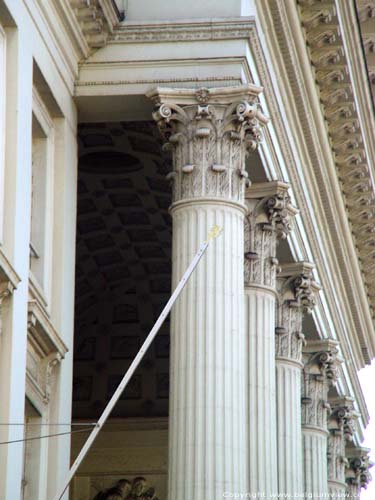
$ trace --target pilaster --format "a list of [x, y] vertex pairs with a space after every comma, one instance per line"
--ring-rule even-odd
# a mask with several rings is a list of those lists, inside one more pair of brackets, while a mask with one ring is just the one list
[[245, 467], [246, 449], [244, 432], [246, 420], [245, 405], [245, 340], [243, 319], [244, 289], [244, 199], [247, 174], [244, 161], [248, 150], [255, 149], [260, 139], [260, 126], [267, 122], [256, 101], [261, 89], [252, 85], [215, 89], [157, 89], [147, 94], [157, 105], [153, 115], [173, 157], [173, 170], [169, 175], [173, 188], [173, 202], [170, 210], [173, 219], [172, 280], [175, 286], [213, 225], [223, 226], [224, 232], [210, 247], [194, 273], [173, 310], [171, 320], [171, 387], [170, 392], [169, 497], [181, 500], [215, 500], [222, 497], [225, 492], [240, 492], [246, 489], [246, 474]]
[[336, 383], [338, 376], [338, 367], [341, 360], [338, 356], [338, 341], [328, 340], [308, 341], [303, 350], [303, 358], [304, 366], [302, 374], [302, 429], [304, 476], [304, 493], [312, 495], [324, 494], [328, 495], [327, 462], [327, 440], [328, 434], [327, 419], [330, 409], [328, 402], [328, 388]]
[[328, 440], [328, 482], [329, 492], [332, 498], [340, 498], [344, 497], [346, 490], [346, 482], [345, 471], [349, 464], [346, 454], [346, 446], [347, 442], [352, 442], [355, 429], [355, 421], [358, 416], [354, 409], [353, 399], [348, 397], [339, 398], [330, 401], [332, 410], [328, 422], [329, 435]]
[[[6, 72], [6, 86], [7, 90], [6, 107], [6, 119], [7, 137], [5, 154], [3, 242], [2, 249], [13, 269], [17, 271], [19, 282], [10, 299], [3, 301], [1, 346], [0, 351], [0, 422], [24, 423], [25, 406], [25, 376], [19, 376], [26, 373], [27, 331], [27, 314], [31, 191], [31, 148], [32, 126], [32, 81], [33, 61], [30, 40], [30, 33], [23, 23], [17, 29], [9, 30], [7, 37], [8, 61]], [[21, 498], [21, 486], [23, 475], [24, 447], [22, 441], [11, 445], [0, 447], [0, 467], [1, 473], [0, 498]], [[14, 441], [23, 439], [23, 426], [2, 426], [0, 433], [1, 441]]]
[[289, 495], [301, 495], [303, 491], [303, 484], [301, 410], [300, 396], [301, 390], [302, 348], [306, 342], [302, 330], [302, 322], [304, 313], [311, 312], [316, 302], [315, 296], [319, 289], [312, 276], [313, 264], [304, 262], [282, 265], [277, 281], [278, 295], [278, 303], [276, 319], [276, 387], [277, 409], [277, 436], [279, 493]]
[[247, 391], [247, 476], [248, 482], [247, 491], [253, 494], [261, 492], [268, 496], [277, 493], [277, 454], [276, 431], [275, 342], [274, 338], [276, 301], [276, 275], [278, 262], [276, 258], [276, 248], [278, 239], [285, 238], [290, 231], [290, 220], [296, 212], [290, 201], [288, 193], [289, 185], [281, 181], [253, 184], [246, 192], [246, 203], [248, 211], [245, 217], [245, 314]]

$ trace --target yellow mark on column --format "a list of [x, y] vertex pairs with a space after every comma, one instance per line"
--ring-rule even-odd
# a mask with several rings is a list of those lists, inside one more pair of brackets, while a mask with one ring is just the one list
[[221, 226], [217, 225], [216, 225], [212, 227], [208, 234], [207, 243], [211, 240], [216, 238], [223, 232], [223, 228]]

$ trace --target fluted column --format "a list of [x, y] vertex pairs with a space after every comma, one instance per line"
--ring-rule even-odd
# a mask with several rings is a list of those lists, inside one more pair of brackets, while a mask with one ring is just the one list
[[247, 391], [247, 413], [248, 419], [246, 428], [247, 434], [247, 491], [253, 495], [258, 493], [265, 494], [265, 498], [269, 498], [271, 494], [277, 493], [277, 460], [275, 362], [275, 347], [276, 273], [277, 269], [276, 248], [278, 238], [285, 238], [290, 230], [290, 219], [296, 212], [290, 202], [287, 184], [278, 181], [254, 184], [246, 191], [246, 203], [248, 210], [245, 220], [245, 312]]
[[327, 417], [330, 407], [328, 403], [328, 391], [330, 386], [336, 383], [338, 376], [338, 366], [340, 362], [337, 346], [338, 342], [331, 340], [319, 340], [317, 341], [308, 341], [303, 350], [303, 360], [304, 366], [302, 376], [302, 428], [303, 450], [304, 480], [304, 491], [307, 498], [317, 498], [324, 493], [328, 498], [327, 457], [327, 440], [328, 434]]
[[374, 464], [370, 460], [369, 454], [370, 450], [366, 448], [351, 448], [347, 453], [348, 464], [345, 470], [347, 487], [347, 497], [351, 500], [358, 500], [360, 497], [361, 489], [365, 488], [366, 490], [368, 483], [373, 479], [369, 470]]
[[173, 310], [171, 322], [171, 376], [169, 433], [169, 479], [168, 492], [170, 500], [218, 500], [226, 492], [245, 491], [245, 352], [244, 317], [243, 313], [244, 295], [244, 197], [247, 174], [244, 163], [247, 148], [255, 149], [259, 137], [259, 124], [267, 121], [259, 111], [255, 100], [261, 88], [250, 85], [219, 89], [158, 89], [149, 94], [157, 106], [154, 117], [173, 155], [173, 171], [170, 176], [173, 183], [173, 203], [171, 209], [173, 221], [172, 273], [174, 287], [213, 225], [221, 225], [224, 230], [222, 235], [212, 243], [190, 280]]
[[354, 410], [353, 400], [348, 397], [337, 399], [329, 401], [332, 409], [328, 422], [329, 433], [328, 442], [328, 485], [331, 498], [344, 498], [346, 491], [346, 469], [349, 464], [346, 454], [346, 443], [353, 441], [354, 429], [354, 422], [358, 415]]
[[276, 334], [276, 385], [277, 419], [278, 471], [278, 485], [280, 494], [294, 496], [303, 494], [302, 438], [301, 419], [301, 381], [302, 359], [302, 347], [304, 343], [304, 336], [302, 332], [302, 321], [304, 312], [310, 312], [315, 303], [315, 294], [319, 289], [312, 277], [312, 264], [302, 262], [283, 265], [277, 281], [278, 291], [278, 304]]

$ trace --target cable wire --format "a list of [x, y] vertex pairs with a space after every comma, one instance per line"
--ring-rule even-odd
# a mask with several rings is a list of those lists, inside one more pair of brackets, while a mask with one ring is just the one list
[[75, 430], [68, 432], [57, 433], [40, 436], [33, 437], [7, 441], [3, 442], [0, 442], [0, 445], [6, 445], [10, 444], [23, 442], [30, 441], [47, 438], [59, 436], [72, 434], [74, 433], [91, 432], [92, 428], [90, 427], [88, 428]]

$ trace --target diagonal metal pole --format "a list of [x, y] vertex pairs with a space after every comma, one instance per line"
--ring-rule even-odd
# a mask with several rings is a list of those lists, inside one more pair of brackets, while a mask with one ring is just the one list
[[76, 472], [89, 450], [113, 409], [144, 356], [174, 304], [200, 260], [204, 254], [211, 240], [219, 235], [222, 231], [221, 226], [214, 226], [209, 233], [207, 240], [201, 246], [177, 286], [164, 308], [155, 324], [149, 333], [140, 350], [134, 359], [107, 405], [97, 423], [77, 457], [67, 475], [61, 488], [53, 500], [61, 500]]

